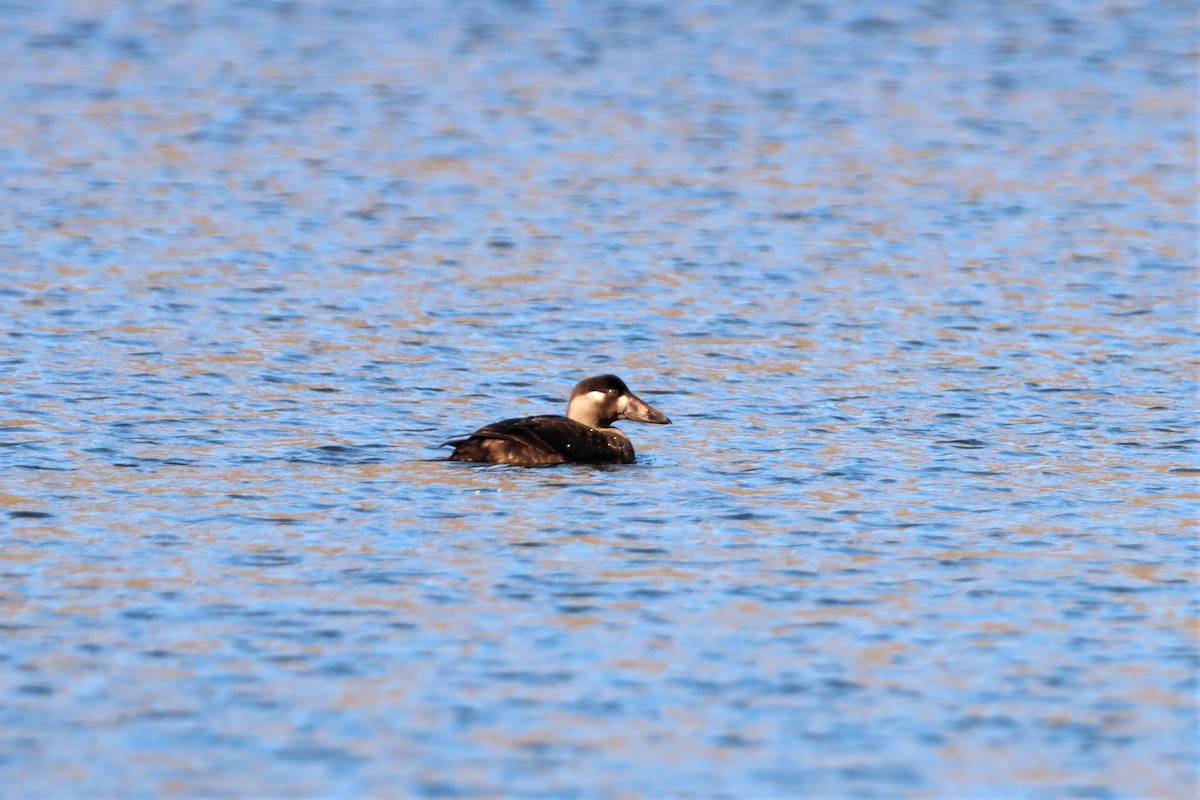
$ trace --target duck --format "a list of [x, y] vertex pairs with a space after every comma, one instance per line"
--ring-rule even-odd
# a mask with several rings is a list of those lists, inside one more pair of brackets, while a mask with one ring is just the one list
[[626, 434], [611, 425], [619, 419], [657, 424], [670, 424], [670, 419], [631, 392], [623, 380], [611, 373], [587, 378], [574, 385], [568, 402], [566, 416], [542, 415], [505, 419], [482, 427], [466, 437], [449, 440], [443, 444], [455, 447], [448, 460], [533, 467], [562, 464], [630, 464], [636, 461], [635, 449]]

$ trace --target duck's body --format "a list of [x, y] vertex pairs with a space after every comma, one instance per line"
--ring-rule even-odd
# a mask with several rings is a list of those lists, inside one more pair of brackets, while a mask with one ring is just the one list
[[563, 416], [544, 415], [504, 420], [482, 427], [467, 438], [453, 442], [456, 446], [450, 460], [534, 466], [570, 463], [609, 464], [631, 463], [635, 462], [635, 452], [628, 438], [616, 428], [599, 429], [587, 426]]
[[629, 464], [636, 460], [634, 448], [626, 435], [611, 424], [618, 418], [668, 425], [670, 420], [632, 393], [620, 378], [612, 375], [601, 375], [582, 381], [573, 389], [566, 416], [543, 415], [508, 419], [485, 426], [465, 438], [447, 442], [455, 446], [449, 460], [530, 466], [538, 466], [568, 463], [599, 464]]

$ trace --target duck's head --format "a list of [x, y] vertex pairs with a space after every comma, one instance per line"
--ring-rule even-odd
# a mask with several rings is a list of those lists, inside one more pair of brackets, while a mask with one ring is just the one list
[[568, 406], [567, 418], [595, 428], [608, 428], [617, 418], [659, 424], [670, 424], [668, 418], [632, 393], [621, 379], [615, 375], [607, 374], [587, 378], [574, 386]]

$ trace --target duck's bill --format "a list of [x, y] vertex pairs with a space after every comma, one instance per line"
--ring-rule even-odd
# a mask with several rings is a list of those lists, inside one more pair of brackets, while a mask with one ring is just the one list
[[660, 424], [670, 424], [670, 419], [634, 395], [630, 394], [625, 408], [619, 417], [633, 421]]

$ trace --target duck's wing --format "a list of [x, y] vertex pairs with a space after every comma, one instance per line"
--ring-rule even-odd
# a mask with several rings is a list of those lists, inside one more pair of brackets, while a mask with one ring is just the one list
[[566, 422], [572, 422], [564, 417], [543, 416], [506, 419], [486, 425], [468, 435], [447, 440], [442, 446], [452, 445], [456, 447], [472, 439], [492, 439], [533, 444], [540, 442], [537, 432], [540, 427], [549, 430], [557, 427], [554, 421], [560, 419]]
[[619, 463], [624, 460], [623, 451], [613, 445], [603, 433], [562, 416], [538, 416], [507, 419], [484, 426], [467, 437], [446, 442], [455, 446], [451, 460], [524, 465], [530, 466], [567, 463]]
[[564, 417], [546, 416], [535, 416], [507, 419], [486, 425], [466, 437], [451, 440], [446, 443], [455, 447], [450, 460], [506, 464], [539, 465], [563, 463], [564, 459], [557, 444], [561, 443], [563, 431], [570, 425], [579, 425]]

